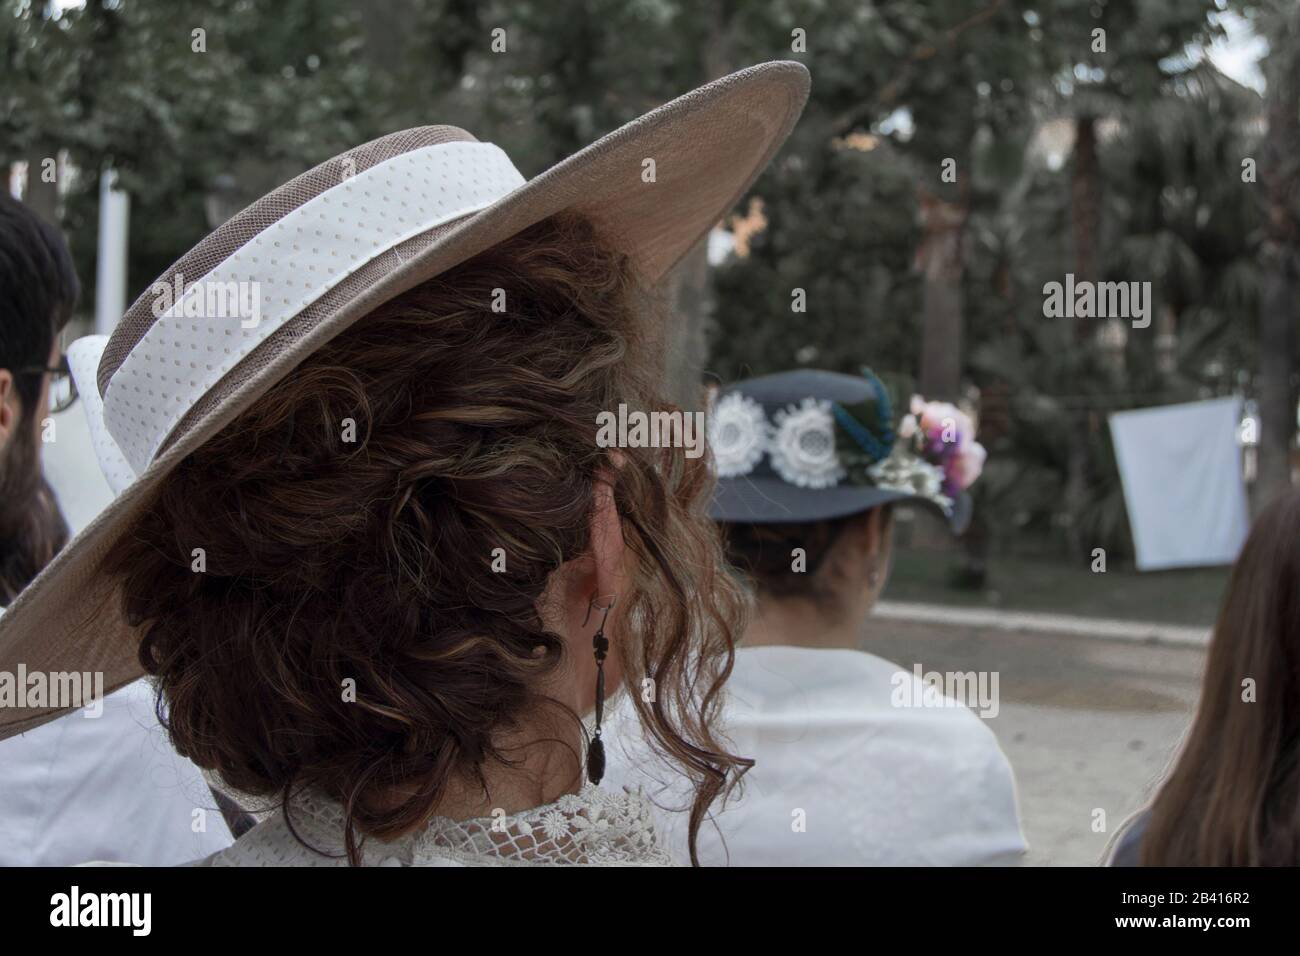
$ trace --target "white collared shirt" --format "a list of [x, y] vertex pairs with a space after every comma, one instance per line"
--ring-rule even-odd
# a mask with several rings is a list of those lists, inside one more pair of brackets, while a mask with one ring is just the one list
[[[699, 855], [703, 865], [980, 865], [1017, 863], [1025, 850], [1011, 768], [992, 731], [970, 710], [961, 706], [896, 706], [898, 687], [912, 681], [912, 700], [921, 700], [923, 682], [886, 660], [857, 650], [764, 646], [738, 649], [722, 723], [733, 753], [756, 760], [742, 795], [714, 814], [717, 827], [706, 821], [699, 834]], [[648, 797], [670, 811], [689, 806], [690, 795], [677, 771], [647, 756], [635, 714], [625, 696], [616, 703], [604, 735], [611, 760], [605, 787], [644, 786]], [[681, 860], [686, 860], [686, 813], [661, 811], [659, 827], [666, 845]]]
[[100, 717], [87, 717], [82, 709], [0, 742], [0, 866], [62, 866], [94, 860], [170, 866], [218, 851], [231, 844], [232, 836], [196, 766], [175, 752], [154, 713], [152, 687], [142, 679], [104, 697]]

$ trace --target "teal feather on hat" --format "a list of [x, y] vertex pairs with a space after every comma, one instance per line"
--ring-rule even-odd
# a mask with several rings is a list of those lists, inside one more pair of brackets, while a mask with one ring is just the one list
[[865, 470], [890, 455], [896, 438], [892, 406], [883, 382], [869, 369], [864, 368], [862, 374], [871, 386], [871, 395], [863, 401], [851, 404], [835, 402], [832, 407], [836, 423], [836, 452], [842, 464], [848, 471], [852, 482], [856, 484], [873, 484]]

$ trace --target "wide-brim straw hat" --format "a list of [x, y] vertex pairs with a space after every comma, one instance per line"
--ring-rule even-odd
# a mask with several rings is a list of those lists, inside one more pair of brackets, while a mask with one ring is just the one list
[[[626, 255], [647, 284], [661, 279], [741, 198], [789, 134], [809, 94], [809, 75], [801, 64], [783, 61], [760, 64], [705, 85], [623, 126], [527, 182], [502, 150], [453, 126], [430, 126], [394, 133], [348, 151], [284, 184], [220, 226], [165, 272], [129, 309], [110, 337], [75, 348], [70, 356], [96, 439], [96, 452], [119, 496], [0, 614], [0, 674], [102, 673], [105, 693], [140, 677], [137, 635], [125, 620], [111, 580], [99, 570], [104, 557], [140, 515], [167, 474], [328, 341], [377, 306], [554, 214], [571, 210], [590, 219], [605, 242]], [[231, 283], [257, 283], [260, 318], [255, 325], [246, 316], [186, 318], [185, 298]], [[0, 740], [41, 724], [73, 708], [48, 706], [0, 706]], [[160, 290], [179, 284], [186, 297], [160, 309]]]

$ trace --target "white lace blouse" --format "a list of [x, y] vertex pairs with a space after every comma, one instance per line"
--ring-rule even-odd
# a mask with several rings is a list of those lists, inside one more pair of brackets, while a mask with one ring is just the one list
[[[363, 866], [469, 866], [600, 865], [607, 866], [672, 865], [672, 859], [657, 841], [649, 804], [637, 793], [606, 790], [587, 784], [576, 794], [565, 795], [555, 802], [517, 814], [458, 821], [435, 817], [426, 828], [390, 843], [367, 838], [362, 845]], [[344, 845], [342, 807], [320, 794], [304, 793], [291, 799], [289, 821], [279, 809], [226, 849], [193, 863], [197, 866], [348, 866]]]

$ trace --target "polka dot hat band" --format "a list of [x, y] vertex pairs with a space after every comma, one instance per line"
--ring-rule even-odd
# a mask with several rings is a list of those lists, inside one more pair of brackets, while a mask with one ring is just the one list
[[[157, 320], [133, 346], [111, 378], [90, 422], [96, 453], [115, 493], [143, 471], [168, 434], [214, 384], [292, 317], [367, 262], [412, 236], [483, 209], [526, 182], [503, 151], [489, 143], [447, 142], [409, 151], [348, 177], [277, 220], [196, 282], [153, 283]], [[69, 360], [81, 394], [96, 394], [95, 379], [108, 336], [97, 336], [75, 343]]]

